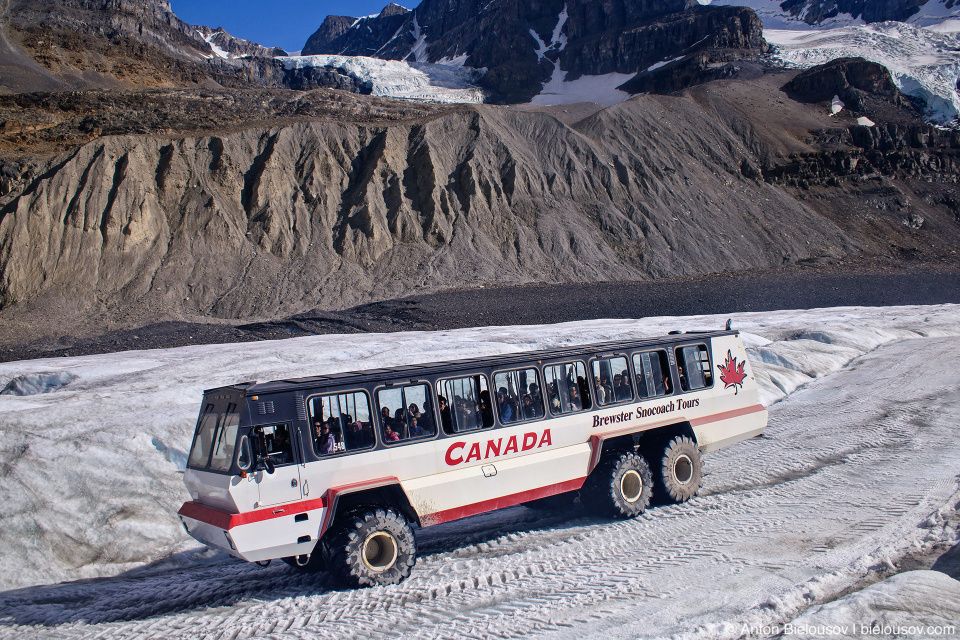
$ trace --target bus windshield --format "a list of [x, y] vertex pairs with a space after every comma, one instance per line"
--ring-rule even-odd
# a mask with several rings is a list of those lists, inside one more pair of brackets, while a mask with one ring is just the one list
[[237, 404], [229, 403], [220, 406], [208, 401], [201, 412], [187, 466], [194, 469], [225, 473], [229, 472], [233, 461], [238, 432], [239, 414]]

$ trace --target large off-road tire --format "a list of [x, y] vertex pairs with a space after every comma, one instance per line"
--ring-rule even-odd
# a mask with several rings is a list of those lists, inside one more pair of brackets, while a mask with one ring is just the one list
[[702, 459], [696, 443], [689, 436], [676, 436], [655, 449], [650, 455], [657, 471], [655, 486], [655, 501], [664, 504], [674, 504], [686, 502], [697, 495], [702, 485]]
[[578, 491], [571, 491], [541, 498], [523, 503], [523, 506], [536, 510], [555, 510], [568, 509], [572, 508], [578, 495]]
[[380, 507], [369, 507], [347, 513], [323, 538], [323, 559], [330, 574], [338, 581], [346, 586], [355, 587], [397, 584], [408, 577], [416, 561], [417, 548], [414, 533], [408, 521], [401, 515], [391, 509]]
[[587, 480], [581, 492], [582, 500], [585, 506], [600, 515], [618, 518], [632, 518], [642, 513], [650, 503], [653, 483], [650, 470], [645, 460], [638, 454], [632, 451], [615, 451], [604, 455]]

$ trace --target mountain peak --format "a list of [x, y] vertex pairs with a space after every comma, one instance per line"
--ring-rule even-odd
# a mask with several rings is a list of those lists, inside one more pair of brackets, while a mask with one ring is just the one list
[[411, 12], [407, 8], [395, 3], [390, 3], [381, 10], [377, 17], [380, 18], [397, 15], [401, 15]]

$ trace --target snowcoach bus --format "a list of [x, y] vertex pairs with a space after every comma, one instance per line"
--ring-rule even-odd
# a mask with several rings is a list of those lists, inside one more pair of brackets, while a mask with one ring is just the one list
[[635, 518], [654, 501], [682, 504], [699, 493], [702, 475], [701, 454], [761, 434], [768, 420], [738, 331], [675, 332], [666, 336], [259, 383], [248, 382], [205, 391], [184, 480], [192, 499], [178, 511], [184, 528], [196, 540], [244, 560], [263, 563], [276, 558], [307, 571], [327, 570], [338, 582], [354, 587], [398, 583], [409, 575], [416, 559], [415, 529], [518, 504], [556, 508], [580, 498], [586, 507], [613, 518]]

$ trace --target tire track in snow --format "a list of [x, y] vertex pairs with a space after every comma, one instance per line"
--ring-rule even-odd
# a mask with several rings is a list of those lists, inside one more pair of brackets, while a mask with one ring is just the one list
[[[867, 569], [861, 563], [877, 550], [922, 535], [918, 526], [955, 493], [960, 443], [950, 418], [960, 403], [958, 362], [936, 357], [953, 349], [940, 340], [921, 340], [884, 347], [856, 361], [855, 366], [813, 383], [774, 407], [766, 436], [708, 456], [706, 485], [712, 492], [683, 505], [653, 509], [636, 521], [612, 522], [591, 518], [540, 517], [521, 507], [421, 533], [427, 551], [409, 580], [398, 586], [347, 592], [335, 591], [326, 576], [304, 576], [278, 564], [265, 569], [233, 561], [135, 578], [113, 578], [33, 588], [0, 594], [0, 638], [28, 637], [45, 638], [243, 638], [493, 637], [602, 635], [632, 637], [675, 634], [699, 625], [713, 636], [722, 622], [754, 615], [785, 619], [797, 607], [814, 603], [803, 594], [812, 580], [836, 573], [837, 590], [855, 581]], [[922, 369], [928, 373], [922, 382], [909, 374]]]

